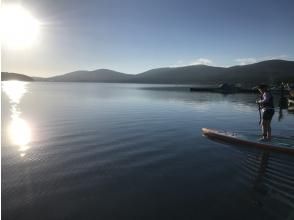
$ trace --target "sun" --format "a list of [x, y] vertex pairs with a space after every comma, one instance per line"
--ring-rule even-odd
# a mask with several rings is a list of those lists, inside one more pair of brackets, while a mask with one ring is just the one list
[[20, 5], [1, 5], [1, 40], [2, 44], [10, 48], [17, 49], [27, 48], [33, 46], [37, 42], [40, 32], [40, 22], [27, 10]]

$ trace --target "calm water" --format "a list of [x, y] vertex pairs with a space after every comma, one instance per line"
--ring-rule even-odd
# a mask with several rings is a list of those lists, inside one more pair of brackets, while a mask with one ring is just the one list
[[[202, 137], [200, 130], [203, 127], [224, 129], [255, 134], [259, 133], [257, 108], [254, 102], [257, 96], [245, 94], [225, 95], [210, 93], [190, 93], [188, 89], [182, 87], [174, 88], [158, 86], [128, 84], [24, 83], [7, 82], [2, 84], [2, 219], [11, 219], [159, 219], [281, 219], [294, 220], [294, 157], [281, 154], [268, 153], [252, 149], [229, 146], [214, 142]], [[283, 118], [279, 121], [278, 108], [273, 120], [273, 135], [294, 136], [294, 114], [286, 110], [282, 110]]]

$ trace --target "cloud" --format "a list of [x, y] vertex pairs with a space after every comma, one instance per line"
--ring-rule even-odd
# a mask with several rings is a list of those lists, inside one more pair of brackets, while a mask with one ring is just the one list
[[285, 59], [289, 58], [288, 55], [280, 55], [278, 56], [271, 56], [263, 57], [262, 60], [270, 60], [281, 59]]
[[171, 65], [170, 66], [171, 68], [180, 67], [195, 65], [211, 65], [213, 62], [210, 60], [206, 58], [200, 58], [194, 61], [188, 62], [184, 62], [181, 60], [179, 60], [175, 63], [177, 64]]
[[191, 65], [211, 65], [213, 62], [210, 60], [206, 58], [201, 58], [197, 59], [197, 60], [192, 62], [192, 63], [189, 64]]
[[235, 60], [236, 63], [237, 61], [239, 65], [245, 65], [255, 63], [257, 62], [257, 59], [253, 58], [239, 58]]
[[177, 64], [171, 65], [169, 67], [173, 68], [185, 66], [183, 61], [181, 60], [179, 60], [175, 63]]
[[[196, 65], [203, 65], [216, 66], [216, 65], [220, 67], [229, 67], [232, 65], [220, 65], [215, 63], [211, 60], [207, 58], [198, 58], [198, 59], [188, 62], [190, 61], [177, 60], [175, 64], [169, 66], [170, 68], [174, 68], [187, 66]], [[238, 65], [246, 65], [255, 63], [267, 60], [282, 59], [287, 59], [289, 60], [294, 59], [294, 58], [289, 57], [288, 55], [282, 54], [283, 55], [271, 56], [267, 56], [256, 58], [252, 57], [242, 58], [238, 58], [233, 61], [238, 63]]]
[[288, 58], [289, 60], [289, 56], [287, 55], [280, 55], [276, 56], [268, 56], [257, 58], [241, 58], [235, 59], [235, 63], [236, 62], [240, 65], [245, 65], [254, 63], [263, 61], [268, 60], [282, 59], [286, 59]]

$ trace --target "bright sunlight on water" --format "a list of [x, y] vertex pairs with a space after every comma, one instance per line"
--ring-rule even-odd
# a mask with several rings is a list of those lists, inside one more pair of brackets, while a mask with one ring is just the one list
[[[255, 220], [294, 219], [294, 161], [292, 156], [288, 155], [226, 145], [206, 139], [200, 132], [203, 127], [222, 129], [246, 134], [259, 135], [258, 116], [254, 94], [239, 94], [225, 95], [214, 93], [190, 93], [188, 87], [156, 85], [76, 83], [44, 83], [2, 82], [2, 219], [16, 219], [180, 219], [248, 219]], [[277, 108], [272, 122], [273, 134], [293, 138], [294, 132], [294, 113], [285, 109]]]
[[19, 105], [20, 101], [27, 91], [26, 92], [26, 87], [27, 83], [23, 82], [15, 81], [10, 81], [2, 84], [2, 89], [9, 99], [10, 105], [11, 117], [10, 115], [11, 120], [8, 127], [3, 129], [8, 129], [9, 138], [11, 142], [17, 146], [19, 151], [21, 156], [25, 156], [25, 152], [29, 149], [29, 145], [31, 138], [31, 129], [28, 123], [28, 122], [21, 118], [21, 111], [18, 105]]

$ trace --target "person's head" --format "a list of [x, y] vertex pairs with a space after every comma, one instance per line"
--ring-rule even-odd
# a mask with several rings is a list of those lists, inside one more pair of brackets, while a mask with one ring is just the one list
[[258, 89], [260, 93], [262, 93], [266, 91], [267, 91], [268, 87], [266, 84], [261, 84], [257, 86], [257, 90]]

